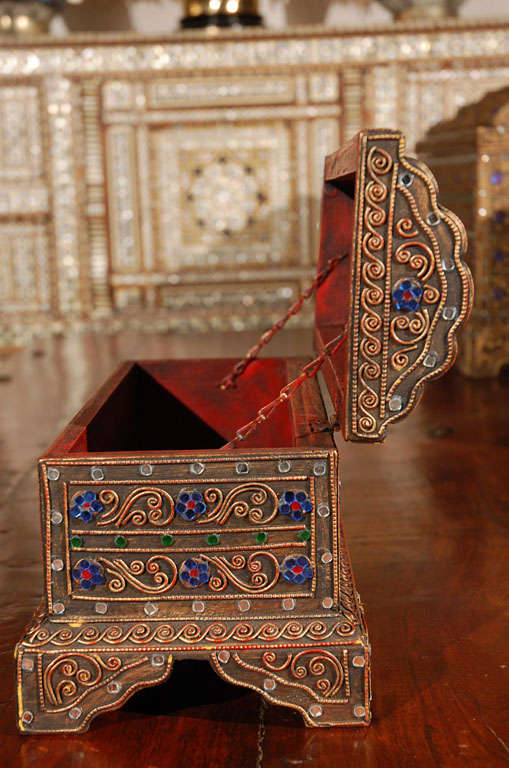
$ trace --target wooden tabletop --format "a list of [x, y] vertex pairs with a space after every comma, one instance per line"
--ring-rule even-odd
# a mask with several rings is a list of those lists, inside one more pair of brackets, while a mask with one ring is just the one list
[[[507, 621], [503, 613], [508, 591], [505, 526], [508, 511], [509, 441], [509, 377], [488, 381], [467, 381], [455, 372], [427, 388], [421, 406], [406, 421], [393, 427], [385, 445], [342, 445], [343, 519], [358, 588], [365, 606], [373, 651], [373, 723], [368, 729], [307, 729], [296, 712], [262, 704], [257, 693], [230, 686], [215, 676], [206, 662], [180, 662], [167, 684], [137, 693], [122, 710], [98, 717], [87, 734], [75, 736], [19, 736], [16, 730], [13, 648], [41, 595], [42, 579], [35, 460], [118, 362], [127, 358], [225, 356], [240, 355], [254, 340], [250, 334], [227, 334], [210, 337], [130, 335], [80, 336], [39, 342], [31, 348], [0, 357], [0, 602], [3, 610], [0, 634], [0, 764], [5, 767], [82, 768], [161, 768], [165, 766], [249, 768], [308, 766], [380, 767], [385, 766], [502, 766], [508, 761], [506, 674]], [[270, 345], [272, 355], [304, 355], [311, 346], [311, 334], [293, 331], [282, 334]]]

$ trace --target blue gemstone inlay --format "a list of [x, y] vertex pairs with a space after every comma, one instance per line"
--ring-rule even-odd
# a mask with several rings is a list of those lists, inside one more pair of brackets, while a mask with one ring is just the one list
[[398, 282], [393, 289], [392, 296], [395, 306], [398, 311], [414, 311], [418, 309], [423, 293], [423, 289], [418, 281], [411, 279], [403, 279]]
[[74, 581], [78, 582], [81, 589], [88, 590], [93, 589], [95, 585], [100, 585], [104, 583], [104, 577], [98, 564], [92, 561], [82, 560], [76, 564], [75, 568], [72, 569], [71, 574]]
[[314, 574], [314, 571], [307, 557], [303, 556], [294, 557], [292, 556], [288, 556], [284, 560], [281, 566], [281, 572], [286, 580], [299, 585], [312, 578]]
[[195, 588], [208, 583], [210, 578], [208, 563], [202, 560], [189, 558], [182, 564], [179, 575], [180, 581], [187, 587]]
[[94, 513], [100, 513], [103, 509], [103, 505], [100, 501], [97, 493], [90, 491], [86, 491], [85, 493], [77, 495], [72, 502], [73, 506], [70, 509], [70, 514], [73, 518], [82, 520], [82, 522], [89, 523], [94, 518]]
[[312, 512], [313, 506], [305, 491], [297, 491], [289, 490], [284, 492], [283, 492], [279, 500], [278, 508], [280, 513], [284, 515], [289, 515], [296, 521], [301, 521], [305, 513]]
[[207, 508], [204, 502], [202, 493], [198, 491], [182, 491], [179, 495], [175, 508], [176, 512], [186, 520], [193, 520], [204, 513]]

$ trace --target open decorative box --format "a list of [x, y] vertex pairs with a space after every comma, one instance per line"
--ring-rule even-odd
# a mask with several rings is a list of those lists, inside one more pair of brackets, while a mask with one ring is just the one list
[[[450, 368], [455, 356], [455, 333], [468, 314], [472, 300], [471, 278], [462, 258], [466, 243], [463, 227], [455, 216], [437, 204], [435, 180], [423, 164], [403, 157], [403, 136], [392, 131], [366, 131], [325, 161], [320, 269], [337, 260], [317, 289], [316, 330], [317, 365], [298, 376], [308, 360], [252, 358], [235, 388], [218, 386], [233, 365], [229, 360], [127, 362], [120, 367], [62, 433], [39, 462], [45, 589], [43, 602], [16, 649], [20, 731], [27, 733], [84, 731], [100, 711], [117, 708], [138, 689], [166, 680], [176, 659], [205, 658], [228, 681], [257, 690], [270, 701], [297, 709], [310, 726], [367, 725], [370, 721], [370, 648], [362, 608], [354, 585], [340, 518], [340, 466], [332, 432], [338, 424], [347, 440], [382, 441], [388, 426], [414, 408], [423, 384]], [[256, 430], [239, 431], [238, 441], [224, 449], [239, 428], [272, 399], [281, 403], [269, 418], [259, 417]], [[288, 395], [288, 383], [297, 377], [298, 383]]]

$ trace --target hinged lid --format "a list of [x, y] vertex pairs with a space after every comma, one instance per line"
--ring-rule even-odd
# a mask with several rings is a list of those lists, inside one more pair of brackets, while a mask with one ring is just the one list
[[404, 156], [404, 138], [400, 132], [387, 130], [368, 130], [360, 133], [342, 149], [326, 158], [325, 166], [319, 270], [337, 253], [348, 253], [317, 293], [315, 333], [319, 351], [345, 327], [347, 339], [335, 355], [326, 361], [323, 371], [344, 436], [348, 440], [380, 441], [384, 439], [387, 425], [408, 414], [416, 404], [424, 382], [443, 374], [453, 364], [456, 353], [456, 332], [469, 316], [473, 299], [473, 285], [469, 270], [462, 259], [466, 249], [466, 234], [460, 219], [437, 203], [437, 184], [429, 169], [421, 162]]

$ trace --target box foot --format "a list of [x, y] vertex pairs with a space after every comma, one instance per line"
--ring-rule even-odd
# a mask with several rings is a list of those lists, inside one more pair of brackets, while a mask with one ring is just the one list
[[224, 651], [211, 655], [212, 666], [220, 676], [231, 683], [253, 689], [261, 693], [270, 702], [300, 711], [306, 725], [310, 727], [328, 727], [342, 725], [369, 725], [370, 720], [369, 695], [369, 649], [359, 646], [336, 645], [332, 646], [252, 651]]
[[166, 652], [126, 652], [120, 649], [92, 650], [80, 651], [74, 649], [34, 653], [18, 646], [17, 661], [18, 726], [22, 733], [69, 732], [86, 732], [92, 720], [102, 712], [120, 708], [137, 690], [163, 682], [171, 673], [173, 657]]

